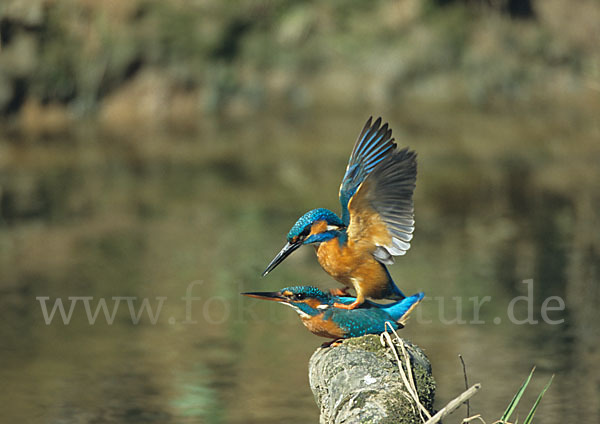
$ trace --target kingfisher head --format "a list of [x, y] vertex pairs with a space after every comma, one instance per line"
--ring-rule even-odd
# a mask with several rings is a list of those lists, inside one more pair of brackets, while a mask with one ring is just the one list
[[294, 251], [303, 245], [310, 244], [319, 243], [330, 240], [340, 235], [339, 231], [345, 227], [342, 221], [335, 213], [323, 208], [311, 210], [298, 219], [289, 232], [287, 236], [287, 243], [270, 263], [262, 274], [263, 277], [278, 265]]
[[276, 292], [254, 292], [242, 293], [243, 295], [261, 299], [275, 301], [290, 306], [303, 318], [308, 318], [319, 314], [329, 307], [333, 304], [333, 299], [331, 295], [316, 288], [311, 286], [293, 286], [284, 288]]

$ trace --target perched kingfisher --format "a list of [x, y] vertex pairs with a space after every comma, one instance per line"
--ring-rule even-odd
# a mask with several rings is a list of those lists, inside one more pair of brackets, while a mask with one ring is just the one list
[[281, 289], [277, 292], [259, 292], [241, 293], [246, 296], [275, 301], [291, 306], [299, 315], [303, 323], [313, 334], [334, 339], [357, 337], [368, 334], [379, 334], [385, 331], [385, 323], [389, 322], [393, 329], [402, 328], [409, 314], [424, 297], [424, 293], [421, 292], [396, 302], [385, 305], [367, 301], [356, 308], [351, 310], [334, 306], [338, 304], [352, 304], [356, 299], [352, 297], [339, 297], [310, 286], [295, 286]]
[[387, 123], [382, 126], [380, 117], [374, 123], [370, 117], [361, 132], [352, 151], [339, 191], [342, 213], [341, 218], [331, 211], [323, 208], [311, 210], [298, 219], [287, 235], [287, 242], [261, 275], [265, 276], [301, 245], [314, 245], [319, 263], [326, 272], [347, 287], [343, 290], [336, 290], [335, 294], [347, 294], [347, 288], [355, 288], [356, 299], [350, 303], [340, 302], [334, 306], [338, 308], [353, 309], [364, 303], [366, 297], [378, 299], [405, 299], [404, 295], [393, 281], [385, 265], [394, 263], [393, 257], [404, 255], [409, 248], [414, 229], [414, 219], [413, 194], [416, 182], [416, 153], [405, 148], [398, 150]]

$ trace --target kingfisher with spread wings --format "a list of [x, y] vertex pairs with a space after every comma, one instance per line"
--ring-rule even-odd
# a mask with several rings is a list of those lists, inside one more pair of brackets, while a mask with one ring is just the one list
[[374, 122], [369, 118], [356, 141], [340, 187], [339, 194], [342, 210], [341, 218], [331, 211], [323, 208], [311, 210], [298, 219], [287, 235], [287, 243], [266, 268], [262, 275], [266, 275], [301, 245], [314, 245], [319, 263], [326, 272], [347, 287], [343, 290], [337, 290], [338, 294], [345, 294], [348, 288], [355, 288], [356, 300], [350, 304], [336, 303], [336, 308], [353, 309], [364, 303], [365, 298], [401, 300], [406, 297], [393, 281], [385, 265], [394, 264], [394, 256], [403, 256], [409, 248], [414, 229], [414, 217], [413, 194], [416, 182], [416, 153], [405, 148], [398, 149], [387, 123], [381, 126], [381, 117]]

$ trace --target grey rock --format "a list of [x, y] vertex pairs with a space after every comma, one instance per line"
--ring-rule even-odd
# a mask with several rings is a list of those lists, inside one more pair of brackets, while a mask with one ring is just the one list
[[[340, 346], [320, 348], [311, 356], [309, 367], [310, 385], [320, 410], [320, 424], [344, 423], [417, 423], [421, 422], [417, 408], [408, 396], [399, 371], [397, 362], [391, 349], [381, 345], [379, 336], [369, 335], [361, 337], [345, 340]], [[420, 401], [427, 410], [432, 414], [435, 391], [435, 382], [432, 375], [430, 362], [419, 347], [405, 340], [405, 345], [411, 359], [411, 367]]]

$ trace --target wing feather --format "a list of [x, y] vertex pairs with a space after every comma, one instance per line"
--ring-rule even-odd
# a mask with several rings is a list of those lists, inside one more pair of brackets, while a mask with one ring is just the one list
[[414, 213], [413, 194], [416, 183], [416, 153], [405, 148], [389, 155], [376, 166], [365, 178], [349, 201], [348, 206], [350, 218], [347, 232], [349, 239], [356, 243], [369, 243], [374, 255], [380, 262], [387, 264], [394, 261], [392, 257], [404, 255], [410, 247], [414, 229]]
[[350, 219], [348, 208], [348, 203], [360, 185], [370, 173], [396, 149], [396, 145], [392, 136], [392, 132], [387, 123], [381, 125], [382, 120], [379, 118], [372, 123], [372, 117], [370, 117], [363, 128], [354, 146], [341, 184], [339, 193], [342, 210], [342, 221], [348, 226]]

